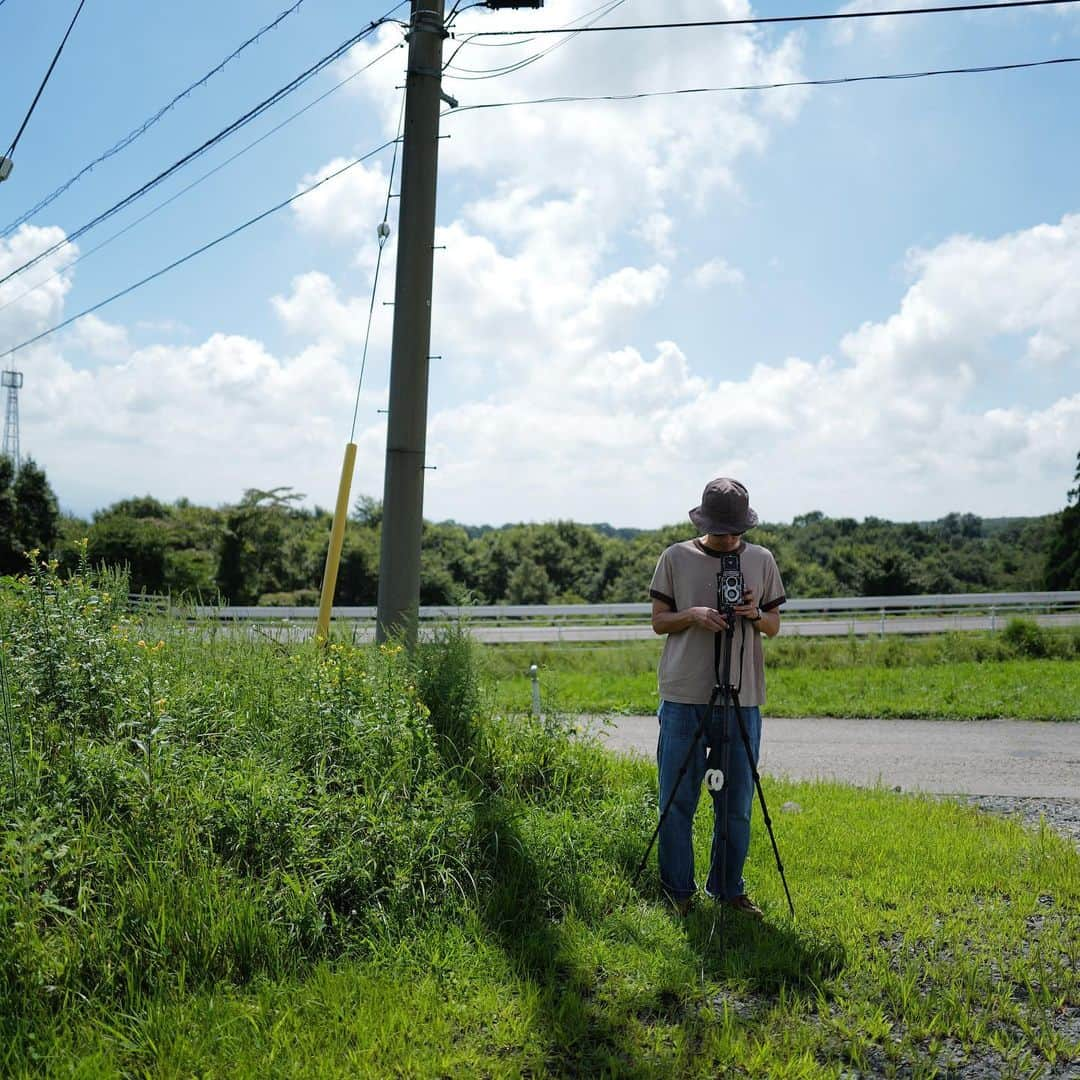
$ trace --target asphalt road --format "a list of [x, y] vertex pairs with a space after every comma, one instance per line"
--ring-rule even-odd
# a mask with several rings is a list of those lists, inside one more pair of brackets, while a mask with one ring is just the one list
[[[794, 779], [833, 779], [862, 786], [881, 784], [905, 790], [952, 794], [1080, 799], [1080, 722], [888, 720], [764, 718], [760, 769], [763, 775], [789, 776]], [[656, 716], [633, 716], [602, 721], [604, 738], [613, 749], [655, 756], [658, 726]]]

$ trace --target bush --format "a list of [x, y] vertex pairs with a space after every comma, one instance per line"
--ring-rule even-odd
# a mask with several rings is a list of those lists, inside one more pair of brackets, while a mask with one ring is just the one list
[[1002, 633], [1003, 640], [1015, 656], [1030, 658], [1044, 658], [1052, 654], [1051, 634], [1032, 620], [1017, 618], [1011, 618]]
[[474, 749], [474, 721], [480, 711], [481, 699], [477, 658], [474, 645], [467, 629], [460, 624], [449, 624], [437, 628], [432, 639], [419, 645], [414, 658], [414, 674], [419, 695], [429, 712], [429, 718], [446, 761], [462, 764], [472, 756]]
[[[41, 566], [0, 593], [6, 708], [0, 746], [0, 1043], [15, 1023], [92, 998], [126, 1010], [142, 995], [292, 969], [341, 952], [390, 928], [397, 934], [435, 910], [450, 913], [473, 891], [477, 847], [473, 804], [444, 762], [412, 669], [396, 647], [305, 646], [293, 651], [180, 624], [140, 622], [123, 612], [124, 582], [88, 571], [84, 557], [81, 572], [65, 583], [50, 564]], [[450, 635], [429, 654], [427, 687], [444, 731], [468, 728], [475, 703], [475, 678], [464, 640]]]

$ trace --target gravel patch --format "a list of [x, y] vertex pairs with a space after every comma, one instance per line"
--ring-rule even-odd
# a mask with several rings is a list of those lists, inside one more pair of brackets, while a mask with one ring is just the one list
[[967, 795], [957, 797], [963, 803], [988, 813], [1017, 818], [1028, 828], [1039, 829], [1040, 819], [1045, 818], [1050, 828], [1069, 839], [1080, 849], [1080, 799], [986, 795]]

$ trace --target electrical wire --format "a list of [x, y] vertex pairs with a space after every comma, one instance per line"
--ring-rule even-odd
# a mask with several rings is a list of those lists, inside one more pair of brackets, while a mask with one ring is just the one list
[[627, 0], [610, 0], [585, 13], [571, 22], [570, 28], [594, 15], [593, 19], [575, 30], [570, 30], [565, 37], [555, 44], [530, 56], [498, 68], [478, 69], [456, 68], [452, 67], [454, 59], [463, 48], [472, 43], [470, 38], [463, 40], [442, 69], [447, 77], [463, 81], [478, 81], [510, 74], [529, 66], [571, 41], [586, 28], [590, 27], [623, 4]]
[[80, 1], [67, 30], [57, 49], [34, 98], [17, 132], [4, 157], [11, 159], [17, 145], [55, 67], [85, 3], [85, 0]]
[[677, 96], [737, 92], [763, 91], [796, 87], [825, 86], [864, 82], [909, 80], [940, 76], [987, 73], [1080, 63], [1080, 56], [1069, 56], [1044, 60], [898, 73], [849, 76], [759, 84], [690, 88], [661, 91], [649, 91], [607, 95], [568, 95], [463, 106], [443, 111], [442, 117], [458, 115], [469, 111], [506, 108], [516, 106], [608, 101], [628, 101]]
[[378, 231], [378, 253], [375, 267], [360, 370], [349, 442], [354, 443], [362, 385], [365, 372], [381, 263], [385, 245], [389, 235], [388, 214], [396, 168], [398, 149], [403, 133], [406, 98], [403, 90], [397, 134], [388, 182], [382, 222]]
[[[599, 32], [695, 28], [817, 22], [931, 14], [1058, 6], [1075, 4], [1079, 0], [999, 0], [992, 3], [970, 3], [887, 10], [823, 13], [804, 15], [735, 18], [679, 22], [621, 25], [588, 28], [579, 32]], [[474, 37], [497, 37], [528, 34], [539, 35], [566, 33], [569, 28], [534, 28], [527, 30], [474, 31]]]
[[393, 46], [345, 78], [235, 153], [171, 196], [100, 243], [84, 252], [17, 296], [0, 305], [0, 312], [17, 303], [59, 277], [64, 273], [121, 237], [216, 174], [291, 123], [392, 53], [404, 47], [400, 43]]
[[7, 350], [9, 357], [58, 331], [118, 300], [233, 237], [319, 188], [399, 141], [396, 137], [348, 163], [310, 186], [269, 208], [160, 269], [91, 306]]
[[265, 34], [274, 29], [303, 4], [306, 0], [298, 0], [290, 7], [283, 11], [271, 22], [264, 26], [242, 43], [214, 67], [179, 93], [141, 124], [85, 166], [50, 194], [6, 226], [0, 233], [0, 237], [7, 237], [21, 224], [25, 222], [49, 205], [95, 167], [121, 151], [131, 144], [197, 88], [204, 85], [251, 45], [259, 41]]
[[294, 79], [236, 120], [111, 207], [39, 253], [0, 279], [0, 286], [62, 248], [72, 243], [87, 232], [143, 196], [179, 169], [200, 156], [219, 142], [252, 121], [339, 58], [354, 45], [390, 20], [384, 16], [341, 44]]

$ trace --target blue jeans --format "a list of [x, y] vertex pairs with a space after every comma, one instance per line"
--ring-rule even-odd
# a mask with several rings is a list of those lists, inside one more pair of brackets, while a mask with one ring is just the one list
[[[730, 899], [746, 892], [742, 873], [749, 846], [751, 813], [754, 790], [753, 775], [732, 706], [714, 708], [712, 716], [706, 718], [703, 734], [690, 753], [698, 725], [708, 708], [707, 704], [689, 704], [661, 701], [658, 713], [660, 728], [657, 752], [661, 812], [676, 787], [680, 770], [689, 753], [688, 765], [658, 836], [658, 856], [661, 884], [674, 900], [685, 900], [696, 891], [691, 827], [706, 769], [707, 748], [721, 747], [727, 730], [727, 764], [722, 791], [712, 792], [714, 819], [712, 853], [706, 891], [712, 897]], [[741, 712], [752, 749], [755, 767], [759, 756], [761, 727], [760, 709], [756, 706], [743, 706]], [[725, 792], [727, 803], [726, 824], [723, 815]]]

